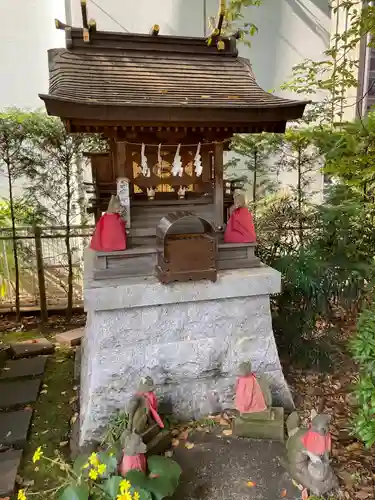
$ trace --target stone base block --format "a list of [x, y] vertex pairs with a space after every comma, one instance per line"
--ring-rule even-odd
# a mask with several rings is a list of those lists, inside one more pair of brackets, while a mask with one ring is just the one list
[[256, 420], [260, 420], [264, 421], [267, 420], [267, 421], [272, 419], [273, 417], [272, 408], [269, 408], [264, 411], [260, 412], [246, 413], [245, 414], [241, 413], [240, 416], [242, 420], [251, 420], [249, 421]]
[[269, 294], [280, 290], [280, 274], [265, 266], [252, 269], [220, 272], [216, 283], [205, 281], [163, 285], [153, 278], [86, 282], [85, 301], [87, 324], [82, 346], [81, 391], [81, 418], [80, 441], [84, 442], [99, 439], [110, 417], [118, 410], [123, 411], [142, 377], [147, 375], [153, 378], [161, 408], [164, 413], [171, 413], [183, 420], [196, 419], [234, 407], [234, 391], [240, 363], [251, 360], [254, 371], [265, 375], [269, 379], [275, 405], [293, 409], [293, 400], [283, 375], [272, 329]]
[[234, 425], [234, 433], [236, 436], [257, 439], [262, 439], [273, 440], [283, 442], [285, 437], [284, 430], [284, 408], [280, 407], [274, 407], [272, 410], [272, 416], [271, 420], [254, 420], [244, 419], [239, 416], [235, 418]]

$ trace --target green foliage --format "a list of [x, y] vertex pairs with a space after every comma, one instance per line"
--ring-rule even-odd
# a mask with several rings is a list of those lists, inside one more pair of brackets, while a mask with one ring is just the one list
[[[225, 15], [221, 33], [226, 36], [231, 36], [236, 33], [241, 41], [246, 45], [251, 46], [251, 38], [257, 34], [258, 30], [257, 26], [251, 22], [245, 21], [245, 10], [250, 7], [260, 7], [262, 3], [262, 0], [229, 0], [227, 7], [225, 9]], [[219, 14], [216, 18], [209, 18], [209, 25], [213, 31], [217, 25]]]
[[357, 333], [351, 344], [352, 353], [360, 368], [360, 376], [359, 381], [355, 389], [355, 395], [358, 401], [359, 410], [353, 423], [354, 432], [365, 444], [369, 448], [373, 446], [375, 442], [375, 341], [375, 303], [373, 302], [362, 312], [357, 323]]
[[154, 500], [162, 500], [163, 498], [172, 496], [176, 489], [181, 475], [181, 469], [177, 463], [168, 458], [160, 456], [153, 456], [148, 459], [149, 476], [140, 471], [132, 470], [127, 473], [126, 477], [135, 488], [146, 491], [151, 493]]

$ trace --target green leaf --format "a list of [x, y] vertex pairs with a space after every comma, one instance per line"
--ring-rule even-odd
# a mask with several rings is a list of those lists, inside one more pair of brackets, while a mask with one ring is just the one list
[[127, 478], [135, 489], [142, 489], [148, 492], [152, 493], [156, 500], [161, 500], [166, 497], [172, 496], [175, 491], [176, 487], [170, 479], [166, 477], [148, 478], [143, 472], [135, 470], [130, 470], [126, 475], [126, 480]]
[[88, 500], [89, 496], [89, 488], [85, 485], [69, 485], [68, 487], [64, 489], [60, 496], [60, 500]]
[[147, 461], [148, 468], [151, 473], [163, 477], [169, 478], [176, 489], [182, 472], [181, 468], [178, 463], [171, 459], [163, 456], [150, 456]]
[[115, 455], [110, 455], [109, 453], [103, 452], [99, 452], [98, 455], [99, 462], [106, 465], [106, 471], [103, 477], [106, 478], [117, 471], [118, 463], [118, 461]]
[[75, 460], [73, 464], [73, 468], [74, 472], [78, 475], [85, 474], [89, 469], [84, 470], [83, 467], [88, 463], [88, 459], [89, 455], [85, 454], [86, 455], [79, 455]]
[[103, 488], [105, 491], [111, 498], [116, 499], [118, 494], [119, 494], [119, 486], [121, 482], [124, 479], [120, 476], [112, 476], [103, 483]]

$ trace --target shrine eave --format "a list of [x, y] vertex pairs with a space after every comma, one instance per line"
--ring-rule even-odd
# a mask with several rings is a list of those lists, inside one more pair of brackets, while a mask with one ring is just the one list
[[268, 103], [267, 105], [233, 107], [185, 106], [181, 105], [159, 106], [143, 104], [143, 106], [137, 105], [96, 104], [71, 101], [57, 97], [41, 94], [40, 97], [44, 102], [49, 115], [56, 116], [73, 124], [82, 124], [100, 127], [137, 126], [153, 127], [162, 126], [195, 127], [194, 126], [207, 128], [211, 127], [244, 128], [257, 129], [257, 131], [266, 131], [283, 132], [287, 121], [297, 120], [302, 117], [307, 102], [290, 101], [286, 100], [273, 106]]

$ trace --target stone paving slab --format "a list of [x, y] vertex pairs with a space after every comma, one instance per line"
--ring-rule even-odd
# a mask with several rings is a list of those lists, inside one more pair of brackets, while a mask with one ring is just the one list
[[42, 375], [44, 373], [47, 359], [47, 356], [37, 356], [37, 357], [7, 361], [1, 372], [0, 376], [0, 380], [12, 379], [26, 377], [34, 377]]
[[73, 347], [81, 344], [81, 341], [83, 336], [85, 332], [85, 327], [80, 327], [82, 328], [79, 328], [64, 332], [56, 335], [56, 343], [57, 341], [60, 345], [61, 344]]
[[20, 405], [24, 405], [35, 402], [38, 396], [41, 383], [41, 379], [34, 379], [32, 380], [27, 380], [3, 382], [0, 382], [0, 408], [3, 409], [11, 408]]
[[0, 496], [4, 497], [12, 495], [14, 490], [16, 477], [22, 456], [22, 450], [12, 450], [0, 454]]
[[[177, 500], [277, 500], [282, 498], [286, 500], [300, 500], [301, 494], [299, 490], [294, 487], [291, 480], [280, 463], [280, 459], [285, 455], [285, 447], [280, 443], [261, 440], [253, 440], [242, 438], [218, 436], [214, 431], [210, 433], [195, 432], [189, 439], [195, 446], [191, 449], [184, 448], [184, 442], [180, 440], [180, 445], [175, 449], [173, 458], [182, 466], [181, 483], [172, 499]], [[249, 481], [255, 484], [249, 486]]]
[[21, 450], [27, 443], [27, 439], [28, 431], [32, 415], [32, 410], [21, 410], [14, 412], [0, 412], [0, 446], [13, 447]]
[[54, 352], [54, 346], [51, 342], [44, 338], [37, 338], [39, 339], [34, 339], [23, 342], [15, 343], [10, 344], [10, 349], [12, 357], [17, 358], [24, 358], [37, 355], [50, 354]]

